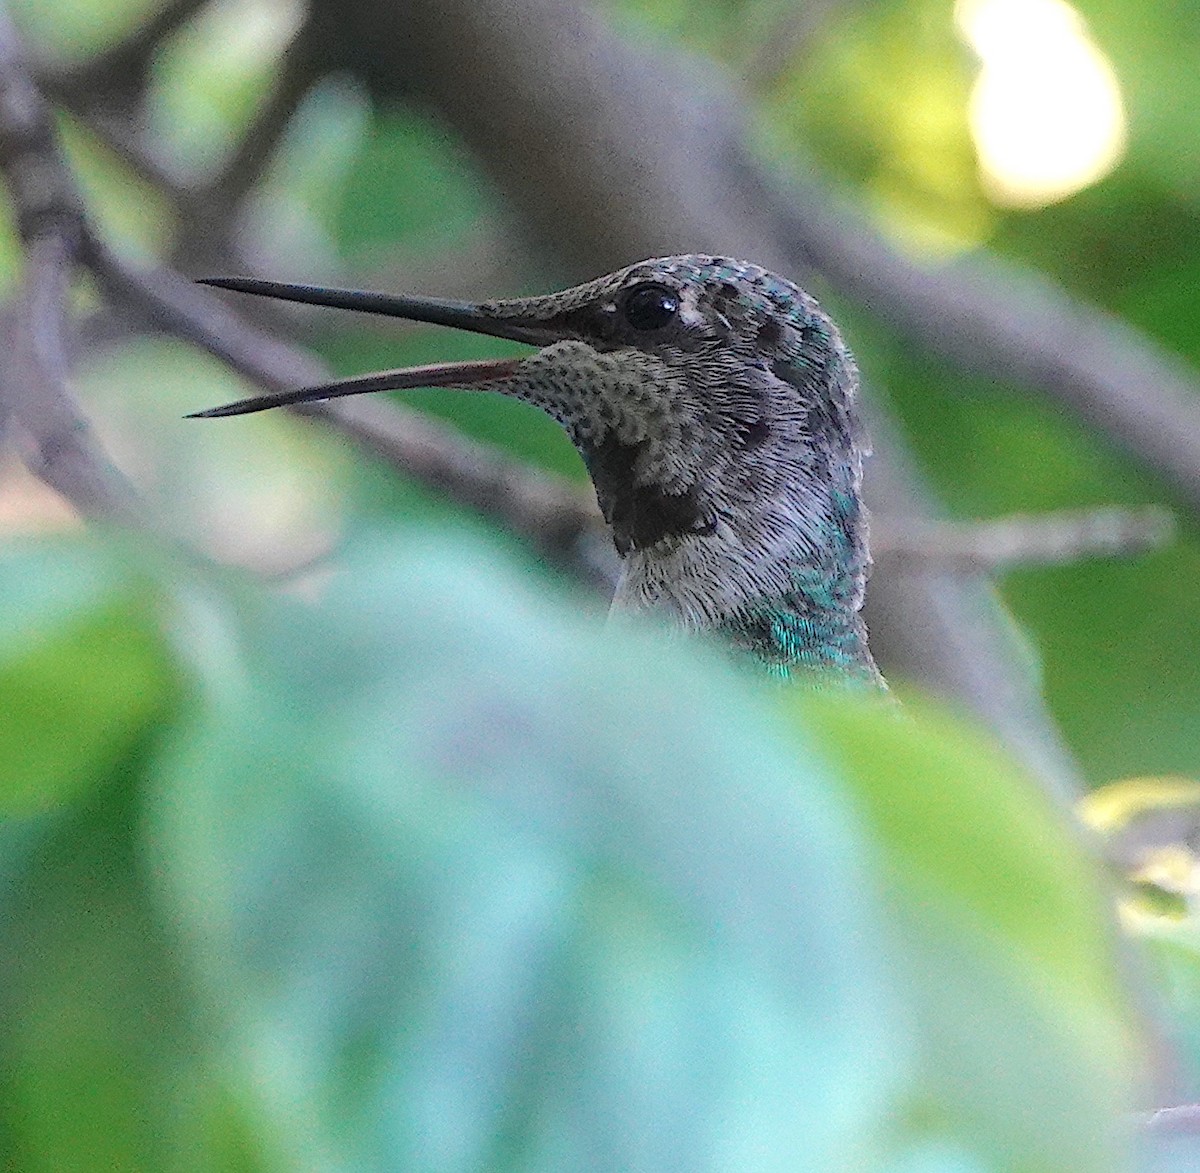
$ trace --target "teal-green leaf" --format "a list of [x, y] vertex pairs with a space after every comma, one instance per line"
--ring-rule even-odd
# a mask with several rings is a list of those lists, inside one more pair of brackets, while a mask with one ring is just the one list
[[491, 549], [408, 533], [360, 548], [319, 605], [264, 601], [230, 620], [246, 676], [214, 683], [209, 708], [161, 763], [149, 822], [163, 899], [213, 1013], [224, 1021], [231, 1068], [246, 1073], [295, 1168], [474, 1170], [822, 1170], [868, 1167], [907, 1056], [907, 1027], [888, 986], [863, 849], [826, 773], [791, 742], [735, 675], [693, 648], [570, 619], [552, 598], [533, 595]]

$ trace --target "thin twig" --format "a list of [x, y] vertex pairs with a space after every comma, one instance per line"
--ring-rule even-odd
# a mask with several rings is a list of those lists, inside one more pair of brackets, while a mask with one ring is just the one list
[[1175, 531], [1173, 512], [1155, 505], [1135, 508], [1119, 507], [1059, 511], [1043, 514], [1018, 514], [992, 520], [958, 523], [876, 517], [872, 522], [872, 548], [877, 563], [888, 563], [893, 572], [909, 564], [923, 571], [992, 572], [1016, 567], [1064, 564], [1097, 557], [1126, 557], [1163, 547], [1171, 541]]
[[139, 129], [139, 119], [132, 109], [124, 112], [110, 109], [94, 109], [71, 93], [56, 88], [55, 82], [44, 75], [38, 76], [38, 84], [48, 97], [78, 118], [83, 127], [95, 137], [100, 145], [114, 154], [138, 180], [160, 191], [177, 209], [181, 216], [185, 217], [195, 212], [195, 193], [179, 171], [158, 153], [147, 145]]
[[184, 339], [215, 355], [235, 370], [267, 390], [277, 391], [327, 380], [328, 369], [309, 354], [256, 327], [203, 288], [165, 267], [143, 267], [125, 259], [92, 232], [83, 241], [82, 260], [94, 272], [105, 294], [119, 304], [137, 310], [148, 325]]
[[114, 63], [128, 59], [147, 65], [161, 39], [197, 8], [193, 0], [172, 5], [111, 52], [66, 72], [44, 67], [37, 77], [42, 90], [72, 113], [141, 180], [165, 195], [188, 230], [180, 235], [180, 256], [185, 264], [196, 261], [218, 262], [232, 258], [236, 214], [244, 198], [260, 179], [301, 100], [314, 82], [311, 29], [304, 21], [283, 54], [271, 88], [226, 161], [207, 183], [190, 183], [146, 141], [140, 129], [145, 77], [136, 85], [111, 85], [107, 82]]

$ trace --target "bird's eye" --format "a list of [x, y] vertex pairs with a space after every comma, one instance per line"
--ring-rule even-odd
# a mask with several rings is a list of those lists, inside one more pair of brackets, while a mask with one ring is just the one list
[[660, 284], [647, 282], [634, 286], [625, 297], [623, 305], [624, 316], [631, 327], [639, 331], [651, 331], [661, 329], [673, 320], [679, 309], [679, 299], [676, 292]]

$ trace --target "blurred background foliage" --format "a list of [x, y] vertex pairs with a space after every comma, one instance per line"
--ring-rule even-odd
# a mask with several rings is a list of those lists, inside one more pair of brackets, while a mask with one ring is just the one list
[[[82, 353], [73, 384], [108, 449], [177, 530], [241, 572], [208, 568], [129, 536], [81, 533], [71, 510], [0, 453], [0, 877], [0, 1144], [11, 1169], [843, 1169], [922, 1173], [1129, 1169], [1122, 1113], [1166, 1099], [1200, 1098], [1200, 950], [1191, 855], [1118, 860], [1174, 902], [1127, 900], [1123, 916], [1139, 945], [1113, 942], [1105, 888], [1074, 831], [989, 740], [916, 702], [909, 717], [765, 691], [704, 650], [596, 628], [600, 607], [511, 538], [315, 427], [272, 413], [213, 428], [180, 416], [252, 391], [186, 343], [129, 331]], [[1200, 153], [1195, 142], [1200, 25], [1192, 4], [1097, 0], [870, 0], [610, 0], [602, 14], [628, 37], [715, 61], [751, 94], [759, 149], [784, 167], [815, 162], [906, 252], [932, 265], [985, 249], [1045, 273], [1200, 365]], [[417, 105], [376, 106], [361, 79], [343, 70], [307, 90], [237, 222], [237, 248], [264, 275], [455, 295], [543, 292], [561, 278], [450, 126]], [[1163, 776], [1200, 777], [1200, 544], [1187, 524], [1175, 544], [1149, 556], [1010, 572], [996, 584], [1040, 670], [1049, 707], [1093, 788], [1136, 776], [1128, 806], [1090, 820], [1111, 836], [1166, 805], [1194, 836], [1188, 801], [1162, 798]], [[950, 517], [1169, 500], [1163, 485], [1036, 391], [972, 374], [914, 347], [862, 306], [830, 296], [873, 394], [890, 405]], [[152, 62], [142, 128], [175, 185], [197, 189], [227, 161], [268, 96], [305, 9], [296, 0], [213, 0], [166, 40]], [[1053, 132], [1053, 88], [1038, 89], [1049, 45], [1081, 67], [1110, 123], [1041, 145], [1053, 162], [1095, 138], [1090, 178], [991, 172], [980, 88], [1013, 73]], [[95, 219], [121, 251], [191, 267], [181, 212], [92, 129], [64, 113], [58, 128]], [[340, 373], [505, 352], [495, 341], [314, 314], [285, 314], [273, 323], [299, 334]], [[153, 17], [150, 0], [11, 0], [12, 12], [37, 60], [67, 73]], [[554, 423], [519, 405], [484, 396], [416, 392], [404, 400], [534, 465], [583, 481], [580, 462]], [[10, 217], [0, 233], [0, 290], [18, 285], [21, 250]], [[1200, 1155], [1162, 1149], [1146, 1167], [1193, 1169]]]

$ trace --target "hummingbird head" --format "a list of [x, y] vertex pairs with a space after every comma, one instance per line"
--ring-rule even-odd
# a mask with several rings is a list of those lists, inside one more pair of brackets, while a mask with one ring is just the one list
[[665, 605], [689, 626], [718, 626], [800, 586], [818, 607], [858, 612], [868, 561], [859, 489], [865, 444], [855, 411], [856, 369], [835, 325], [801, 288], [754, 265], [709, 256], [687, 255], [645, 261], [571, 289], [543, 296], [468, 303], [296, 286], [246, 279], [215, 279], [205, 282], [223, 288], [446, 325], [532, 344], [538, 351], [523, 358], [408, 368], [230, 404], [197, 415], [230, 415], [368, 391], [435, 386], [495, 391], [536, 405], [560, 422], [581, 454], [626, 568], [616, 601], [635, 607]]

